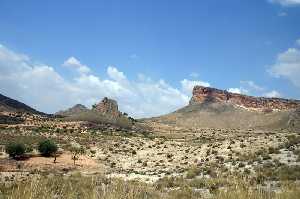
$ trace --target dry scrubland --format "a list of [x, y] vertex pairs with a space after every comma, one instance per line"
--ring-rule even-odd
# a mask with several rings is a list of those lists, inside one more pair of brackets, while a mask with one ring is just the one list
[[[75, 198], [91, 198], [112, 199], [121, 198], [132, 199], [141, 198], [148, 199], [152, 198], [175, 199], [205, 198], [228, 199], [267, 199], [271, 198], [286, 199], [299, 199], [300, 191], [295, 185], [287, 183], [282, 185], [283, 191], [276, 193], [269, 192], [263, 189], [253, 189], [249, 187], [250, 183], [240, 179], [226, 179], [196, 180], [187, 181], [181, 178], [179, 179], [167, 179], [165, 178], [152, 185], [147, 184], [136, 181], [126, 182], [122, 180], [111, 180], [106, 178], [94, 176], [95, 177], [83, 177], [79, 174], [75, 174], [69, 177], [61, 177], [53, 176], [41, 179], [35, 178], [28, 182], [16, 184], [13, 188], [6, 190], [2, 188], [3, 192], [9, 194], [8, 198], [64, 198], [68, 199]], [[227, 189], [216, 190], [216, 186], [219, 184], [227, 185]], [[211, 192], [200, 192], [205, 187], [210, 187]]]
[[[134, 123], [134, 128], [116, 127], [109, 125], [97, 125], [86, 122], [68, 121], [55, 118], [45, 118], [34, 117], [25, 119], [25, 123], [1, 125], [0, 154], [0, 198], [144, 198], [217, 198], [221, 199], [232, 198], [300, 198], [300, 136], [298, 132], [287, 130], [273, 130], [198, 128], [187, 128], [147, 121], [147, 124], [140, 122]], [[54, 157], [42, 157], [36, 149], [39, 142], [47, 138], [57, 143], [59, 147], [56, 163], [53, 163]], [[29, 149], [23, 158], [16, 160], [9, 158], [4, 149], [5, 145], [13, 141], [24, 143]], [[75, 142], [84, 147], [85, 153], [79, 156], [74, 166], [69, 146], [70, 142]]]

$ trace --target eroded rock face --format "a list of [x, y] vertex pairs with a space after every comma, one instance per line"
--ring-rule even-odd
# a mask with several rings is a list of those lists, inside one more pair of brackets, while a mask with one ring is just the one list
[[96, 105], [96, 106], [92, 109], [95, 110], [102, 113], [102, 114], [109, 115], [116, 117], [117, 117], [121, 115], [121, 113], [118, 109], [118, 105], [116, 100], [110, 99], [106, 97], [104, 97], [101, 102]]
[[190, 105], [195, 104], [202, 103], [208, 100], [218, 101], [223, 102], [227, 102], [247, 108], [257, 109], [265, 111], [280, 110], [294, 109], [298, 107], [300, 107], [300, 100], [293, 100], [278, 98], [273, 98], [255, 97], [232, 93], [225, 90], [221, 90], [213, 88], [200, 86], [195, 86], [193, 90], [193, 95], [190, 101]]

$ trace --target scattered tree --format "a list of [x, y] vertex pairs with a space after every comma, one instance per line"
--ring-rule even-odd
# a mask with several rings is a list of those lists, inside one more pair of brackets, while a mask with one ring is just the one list
[[8, 152], [9, 156], [15, 159], [20, 158], [23, 154], [24, 156], [24, 154], [26, 150], [26, 146], [22, 143], [9, 143], [5, 148], [7, 154]]
[[127, 118], [134, 124], [136, 121], [134, 118], [130, 117]]
[[56, 155], [58, 148], [56, 144], [56, 143], [51, 140], [44, 140], [39, 143], [38, 149], [42, 156], [48, 157], [53, 156], [54, 156], [54, 163], [56, 163]]
[[26, 144], [25, 153], [29, 153], [33, 152], [33, 148], [32, 145], [27, 145]]
[[74, 162], [74, 166], [76, 163], [75, 161], [79, 159], [79, 156], [85, 153], [85, 151], [84, 147], [79, 144], [74, 142], [75, 143], [71, 143], [70, 150], [72, 154], [72, 159]]

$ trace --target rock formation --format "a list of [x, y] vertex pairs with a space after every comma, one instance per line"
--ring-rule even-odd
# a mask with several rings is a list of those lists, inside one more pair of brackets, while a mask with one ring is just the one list
[[103, 114], [108, 115], [114, 117], [118, 117], [122, 114], [121, 113], [118, 109], [118, 105], [116, 100], [110, 99], [106, 97], [104, 97], [100, 103], [96, 104], [92, 109]]
[[193, 90], [193, 95], [190, 101], [190, 104], [171, 113], [157, 117], [148, 119], [148, 121], [156, 123], [161, 123], [165, 125], [169, 125], [193, 128], [206, 128], [247, 129], [266, 129], [270, 130], [279, 129], [291, 129], [299, 131], [300, 127], [300, 100], [292, 100], [277, 98], [273, 98], [255, 97], [232, 93], [226, 91], [208, 87], [195, 86]]
[[233, 93], [227, 91], [214, 88], [199, 86], [195, 86], [193, 90], [193, 95], [190, 101], [190, 105], [202, 103], [206, 101], [213, 101], [226, 102], [241, 106], [247, 108], [260, 110], [264, 111], [281, 110], [296, 109], [294, 108], [300, 107], [300, 100], [293, 100], [277, 98], [273, 98], [257, 97], [249, 96]]

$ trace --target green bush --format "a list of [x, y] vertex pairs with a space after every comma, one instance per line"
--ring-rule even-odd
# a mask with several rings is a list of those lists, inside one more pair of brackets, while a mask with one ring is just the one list
[[56, 153], [58, 149], [57, 145], [52, 141], [50, 140], [44, 140], [39, 143], [38, 149], [40, 153], [44, 156], [48, 157]]
[[195, 166], [192, 167], [187, 170], [186, 177], [187, 179], [191, 179], [195, 177], [201, 173], [201, 170]]
[[6, 153], [8, 153], [10, 157], [15, 158], [21, 157], [23, 154], [24, 156], [24, 154], [26, 150], [26, 146], [22, 143], [10, 143], [5, 147]]

